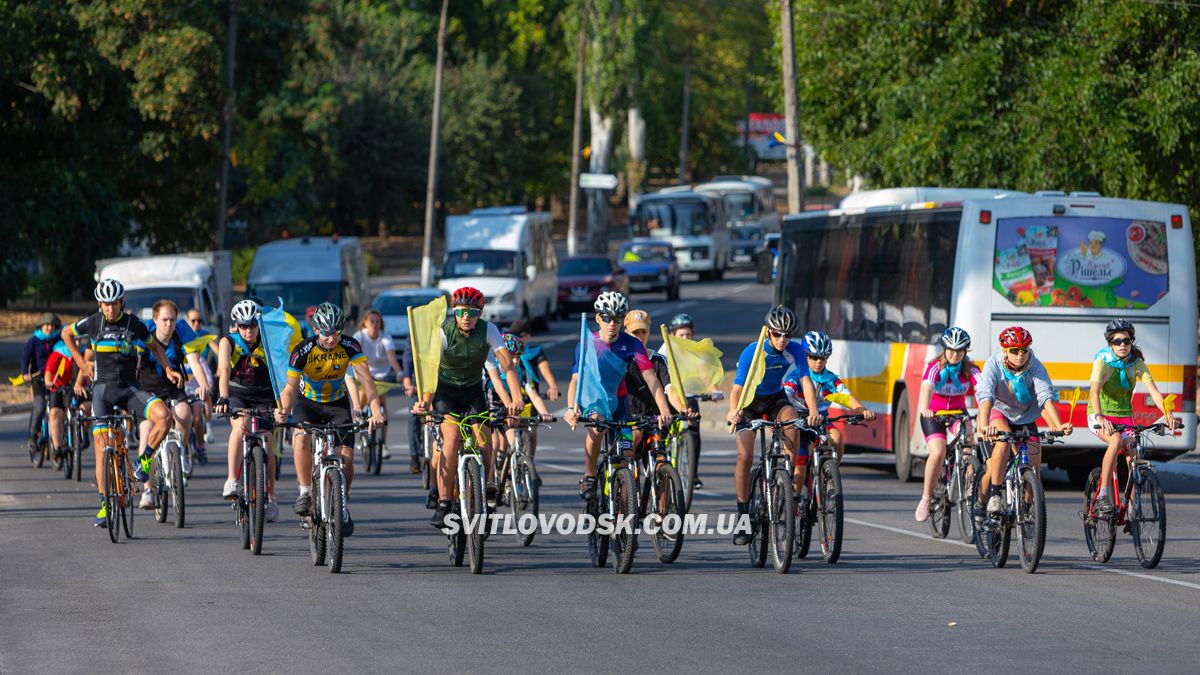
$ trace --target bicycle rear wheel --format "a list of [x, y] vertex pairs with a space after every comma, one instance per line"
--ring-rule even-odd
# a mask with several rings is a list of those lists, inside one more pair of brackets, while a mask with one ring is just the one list
[[326, 538], [326, 560], [331, 573], [340, 573], [343, 561], [344, 547], [344, 541], [342, 535], [342, 526], [344, 515], [344, 502], [343, 479], [341, 470], [334, 464], [324, 472], [323, 498], [325, 502], [324, 512], [327, 518], [323, 522]]
[[[507, 486], [507, 498], [515, 525], [519, 525], [525, 515], [532, 515], [535, 521], [539, 514], [539, 489], [537, 483], [537, 474], [533, 461], [522, 452], [514, 457], [513, 461], [512, 476]], [[517, 538], [523, 547], [530, 545], [536, 533], [536, 528], [527, 534], [522, 534], [518, 526]]]
[[[658, 504], [648, 505], [648, 510], [653, 509], [659, 516], [658, 530], [653, 537], [653, 543], [658, 559], [664, 563], [672, 563], [677, 559], [681, 551], [684, 535], [682, 528], [683, 517], [685, 513], [685, 499], [681, 476], [670, 463], [665, 463], [655, 471], [653, 478], [656, 482]], [[668, 532], [664, 527], [667, 518], [673, 514], [679, 520], [678, 524], [670, 523], [674, 531]]]
[[1092, 559], [1097, 562], [1107, 562], [1111, 556], [1115, 543], [1115, 527], [1111, 516], [1102, 516], [1095, 513], [1094, 504], [1098, 491], [1102, 470], [1096, 467], [1090, 473], [1085, 484], [1084, 493], [1084, 509], [1082, 515], [1084, 522], [1085, 541]]
[[252, 450], [252, 480], [248, 482], [251, 494], [247, 495], [248, 502], [249, 538], [250, 550], [253, 555], [261, 555], [263, 540], [263, 532], [265, 524], [265, 506], [267, 499], [267, 460], [264, 450], [261, 446], [256, 445]]
[[375, 475], [380, 475], [382, 467], [383, 433], [381, 429], [376, 429], [370, 433], [369, 442], [369, 448], [372, 456], [373, 464], [371, 473]]
[[839, 560], [842, 543], [844, 519], [842, 483], [839, 469], [835, 458], [822, 462], [817, 489], [819, 497], [818, 504], [817, 521], [820, 527], [822, 538], [821, 542], [823, 555], [826, 562], [832, 564]]
[[1145, 466], [1140, 466], [1131, 479], [1135, 481], [1132, 502], [1130, 506], [1130, 530], [1134, 540], [1135, 552], [1140, 563], [1145, 568], [1155, 568], [1160, 561], [1164, 550], [1166, 534], [1166, 510], [1164, 493], [1153, 470]]
[[1021, 471], [1018, 482], [1017, 509], [1017, 519], [1015, 524], [1018, 534], [1019, 553], [1023, 570], [1029, 574], [1036, 571], [1044, 550], [1046, 534], [1046, 512], [1043, 488], [1033, 468], [1026, 468]]
[[776, 469], [770, 488], [771, 514], [769, 525], [771, 540], [771, 549], [774, 568], [777, 573], [786, 574], [790, 568], [794, 551], [795, 539], [795, 500], [793, 492], [792, 478], [785, 469]]
[[153, 478], [154, 518], [159, 523], [165, 523], [169, 514], [170, 496], [166, 486], [166, 478], [165, 468], [162, 464], [161, 453], [156, 452], [153, 462]]
[[615, 515], [614, 526], [626, 521], [629, 525], [628, 531], [621, 529], [615, 530], [611, 538], [611, 544], [613, 555], [613, 571], [618, 574], [628, 573], [632, 566], [637, 544], [636, 533], [634, 529], [638, 512], [638, 492], [632, 470], [626, 466], [618, 469], [615, 473], [612, 486]]
[[693, 436], [682, 430], [672, 436], [671, 443], [677, 447], [670, 448], [672, 455], [677, 457], [677, 472], [682, 485], [684, 496], [683, 508], [685, 513], [690, 512], [692, 504], [694, 491], [694, 481], [696, 474], [696, 451]]
[[763, 488], [762, 471], [760, 466], [753, 469], [751, 476], [751, 492], [749, 504], [749, 512], [752, 529], [751, 539], [748, 546], [752, 566], [756, 568], [764, 567], [766, 562], [768, 545], [768, 532], [766, 503]]
[[609, 536], [599, 533], [595, 526], [596, 521], [602, 513], [600, 487], [596, 489], [597, 495], [588, 501], [586, 505], [586, 513], [593, 518], [593, 526], [592, 531], [588, 533], [589, 553], [592, 566], [598, 568], [606, 567], [609, 550]]
[[64, 480], [70, 480], [74, 472], [74, 427], [75, 427], [73, 419], [64, 425], [64, 430], [67, 435], [66, 441], [62, 450], [63, 454], [61, 464]]
[[[238, 499], [237, 521], [238, 523], [242, 550], [248, 550], [251, 544], [250, 521], [250, 499], [254, 481], [253, 464], [251, 457], [243, 448], [243, 458], [238, 478], [241, 485], [241, 493]], [[248, 438], [242, 442], [249, 443]], [[325, 551], [322, 547], [322, 557]]]
[[486, 509], [481, 464], [473, 458], [465, 462], [466, 486], [465, 484], [466, 508], [463, 525], [469, 524], [474, 528], [472, 532], [466, 534], [466, 545], [469, 568], [472, 574], [481, 574], [483, 570], [484, 554], [484, 531], [486, 525], [483, 521], [482, 517]]
[[121, 521], [123, 529], [127, 538], [133, 538], [135, 512], [137, 508], [136, 501], [138, 494], [138, 484], [134, 482], [128, 454], [125, 454], [121, 469], [124, 497], [121, 509]]
[[117, 543], [119, 538], [119, 526], [118, 522], [120, 505], [119, 486], [117, 479], [115, 455], [113, 448], [106, 448], [103, 455], [104, 471], [104, 501], [108, 534], [112, 543]]
[[367, 434], [360, 433], [355, 435], [355, 440], [354, 447], [356, 455], [361, 457], [363, 466], [363, 472], [368, 474], [373, 472], [374, 462]]
[[958, 498], [955, 504], [957, 511], [961, 540], [965, 543], [971, 543], [974, 539], [974, 528], [973, 509], [976, 499], [976, 478], [983, 470], [983, 464], [973, 455], [964, 455], [961, 463], [954, 474], [954, 478], [958, 484], [957, 494]]
[[933, 537], [939, 539], [945, 538], [948, 534], [950, 527], [951, 511], [948, 484], [943, 475], [939, 476], [937, 480], [932, 494], [928, 519], [931, 527]]
[[169, 469], [171, 501], [175, 510], [174, 522], [175, 528], [184, 528], [186, 521], [185, 481], [182, 466], [182, 457], [183, 449], [176, 446], [169, 455], [170, 465]]
[[83, 451], [87, 445], [86, 431], [82, 422], [77, 419], [73, 422], [75, 431], [72, 436], [72, 448], [74, 455], [74, 477], [77, 482], [82, 482], [82, 469]]
[[812, 532], [816, 518], [816, 507], [810, 485], [811, 477], [807, 477], [799, 495], [794, 495], [796, 505], [795, 528], [796, 536], [795, 557], [805, 559], [810, 551], [812, 538]]

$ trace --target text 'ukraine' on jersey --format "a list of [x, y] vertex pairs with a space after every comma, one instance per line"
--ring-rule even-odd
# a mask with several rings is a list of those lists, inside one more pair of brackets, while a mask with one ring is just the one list
[[335, 347], [327, 351], [320, 347], [316, 336], [303, 340], [292, 352], [288, 370], [288, 377], [299, 377], [301, 381], [301, 392], [305, 398], [318, 402], [329, 402], [341, 399], [347, 394], [344, 379], [349, 369], [358, 364], [365, 364], [366, 360], [357, 341], [350, 336], [342, 335]]

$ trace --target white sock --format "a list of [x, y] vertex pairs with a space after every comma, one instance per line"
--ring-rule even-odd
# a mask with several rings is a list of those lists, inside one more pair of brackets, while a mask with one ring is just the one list
[[312, 491], [312, 485], [306, 486], [301, 485], [299, 488], [299, 492], [300, 496], [309, 495]]
[[1110, 496], [1110, 487], [1103, 487], [1099, 489], [1098, 499], [1101, 498]]

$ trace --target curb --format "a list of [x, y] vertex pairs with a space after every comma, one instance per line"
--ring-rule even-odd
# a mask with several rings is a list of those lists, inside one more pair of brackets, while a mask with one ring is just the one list
[[1168, 462], [1154, 462], [1153, 465], [1156, 472], [1162, 474], [1183, 478], [1200, 481], [1200, 462], [1172, 460]]
[[0, 415], [5, 415], [21, 413], [27, 414], [32, 411], [33, 406], [32, 402], [27, 402], [25, 403], [21, 403], [9, 405], [0, 405]]

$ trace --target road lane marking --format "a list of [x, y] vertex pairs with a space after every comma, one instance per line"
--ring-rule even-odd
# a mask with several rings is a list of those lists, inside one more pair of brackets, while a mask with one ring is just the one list
[[1096, 565], [1084, 564], [1076, 564], [1074, 567], [1085, 569], [1095, 570], [1122, 575], [1189, 588], [1197, 590], [1200, 590], [1200, 584], [1171, 579], [1152, 575]]
[[913, 537], [938, 542], [951, 544], [976, 550], [975, 544], [970, 544], [948, 538], [944, 539], [939, 539], [927, 534], [919, 533], [900, 528], [878, 524], [852, 518], [844, 518], [844, 521], [855, 524]]

